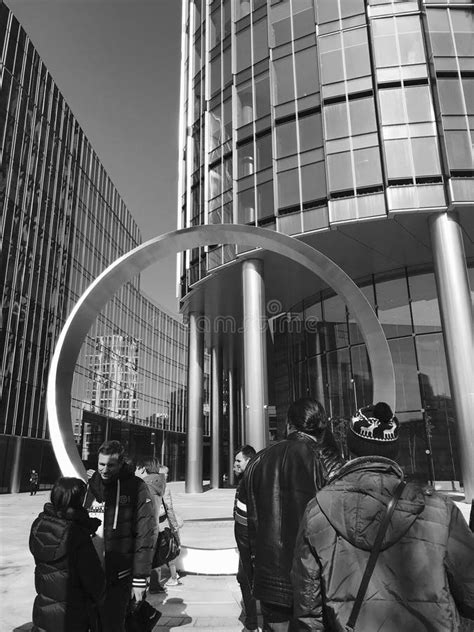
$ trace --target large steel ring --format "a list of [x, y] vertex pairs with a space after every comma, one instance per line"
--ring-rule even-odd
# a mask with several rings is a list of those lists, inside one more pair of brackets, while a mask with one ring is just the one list
[[372, 372], [374, 401], [385, 401], [395, 410], [395, 380], [393, 364], [388, 344], [382, 328], [370, 304], [364, 295], [346, 273], [325, 255], [305, 243], [281, 233], [252, 226], [227, 224], [199, 226], [178, 230], [153, 238], [120, 257], [101, 273], [80, 298], [67, 319], [59, 337], [52, 360], [48, 378], [47, 401], [49, 428], [54, 451], [63, 475], [85, 478], [85, 470], [74, 440], [71, 413], [71, 391], [74, 371], [81, 347], [95, 319], [109, 300], [122, 285], [159, 260], [173, 254], [211, 244], [232, 244], [265, 249], [289, 258], [313, 272], [330, 286], [343, 300], [358, 324], [367, 348]]

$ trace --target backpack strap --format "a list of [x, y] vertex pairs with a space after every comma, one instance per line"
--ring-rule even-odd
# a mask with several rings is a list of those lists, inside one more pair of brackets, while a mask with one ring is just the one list
[[351, 613], [345, 628], [346, 632], [353, 632], [362, 604], [363, 600], [379, 554], [385, 534], [397, 503], [406, 484], [403, 479], [396, 488], [393, 496], [387, 506], [385, 515], [379, 527], [376, 538], [367, 563]]

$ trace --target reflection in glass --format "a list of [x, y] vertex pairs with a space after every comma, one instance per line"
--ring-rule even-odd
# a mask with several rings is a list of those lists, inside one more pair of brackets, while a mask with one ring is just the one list
[[404, 277], [401, 278], [378, 282], [376, 286], [377, 310], [378, 318], [382, 325], [385, 333], [388, 338], [404, 335], [411, 335], [412, 331], [408, 299], [408, 293], [406, 281]]
[[397, 410], [419, 410], [421, 406], [420, 390], [419, 386], [414, 345], [413, 338], [391, 339], [389, 344], [395, 371], [396, 387], [396, 394]]

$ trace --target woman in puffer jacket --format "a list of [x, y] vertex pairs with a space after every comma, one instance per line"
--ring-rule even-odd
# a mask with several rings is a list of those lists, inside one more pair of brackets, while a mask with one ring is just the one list
[[29, 541], [29, 548], [35, 559], [35, 586], [37, 594], [33, 608], [33, 632], [87, 632], [96, 628], [96, 607], [103, 597], [105, 590], [105, 577], [101, 564], [91, 540], [100, 523], [99, 519], [91, 518], [82, 506], [86, 490], [86, 484], [80, 479], [63, 477], [56, 482], [51, 492], [51, 502], [45, 504], [44, 509], [32, 524]]

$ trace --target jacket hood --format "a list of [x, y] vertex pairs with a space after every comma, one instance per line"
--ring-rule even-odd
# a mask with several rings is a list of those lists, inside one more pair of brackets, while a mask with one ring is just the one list
[[[384, 517], [387, 506], [398, 484], [403, 478], [403, 472], [397, 464], [389, 459], [378, 457], [363, 457], [352, 460], [345, 465], [327, 487], [319, 491], [316, 498], [320, 508], [338, 534], [357, 548], [369, 551], [373, 547], [380, 524]], [[425, 507], [423, 489], [415, 485], [407, 485], [403, 491], [386, 532], [381, 550], [386, 549], [402, 538]]]
[[165, 491], [166, 485], [166, 477], [164, 474], [154, 473], [146, 476], [143, 480], [156, 495], [163, 496]]
[[63, 516], [59, 514], [51, 503], [46, 503], [43, 510], [33, 524], [31, 530], [29, 544], [31, 552], [37, 561], [46, 562], [54, 562], [67, 554], [68, 540], [71, 524], [75, 523], [82, 527], [90, 534], [94, 533], [100, 524], [100, 520], [89, 517], [88, 512], [84, 509], [77, 509], [69, 508]]

